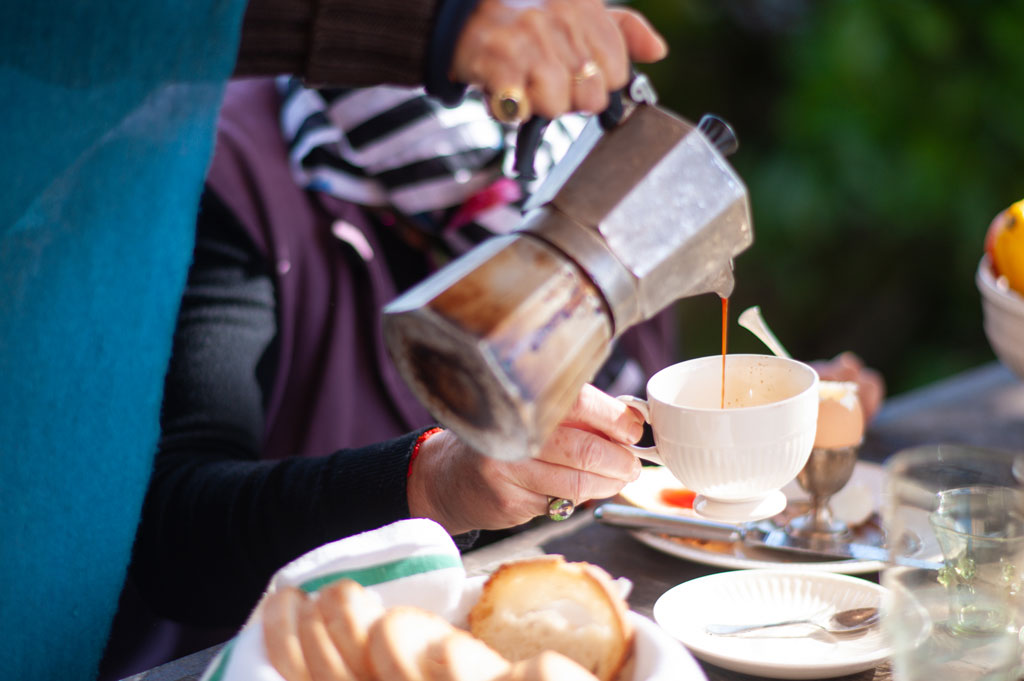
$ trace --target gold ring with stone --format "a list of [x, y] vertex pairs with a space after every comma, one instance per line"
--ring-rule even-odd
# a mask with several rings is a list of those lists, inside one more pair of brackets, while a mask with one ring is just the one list
[[528, 117], [529, 107], [525, 99], [525, 94], [521, 87], [508, 87], [495, 92], [490, 99], [490, 108], [493, 114], [499, 121], [507, 123], [515, 123]]
[[583, 64], [577, 72], [573, 76], [574, 82], [578, 84], [598, 74], [599, 71], [598, 66], [594, 60], [588, 59]]
[[562, 521], [568, 519], [573, 513], [575, 509], [575, 503], [569, 499], [553, 497], [549, 497], [548, 510], [548, 517], [554, 521]]

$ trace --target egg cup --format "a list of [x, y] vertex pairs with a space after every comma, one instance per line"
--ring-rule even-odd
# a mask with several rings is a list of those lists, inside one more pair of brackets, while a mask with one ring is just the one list
[[846, 485], [853, 473], [858, 458], [860, 443], [843, 447], [814, 447], [807, 462], [796, 478], [800, 487], [810, 494], [810, 508], [808, 512], [793, 519], [787, 524], [787, 531], [795, 536], [802, 536], [817, 540], [834, 540], [849, 537], [850, 531], [846, 524], [834, 518], [828, 506], [829, 499]]

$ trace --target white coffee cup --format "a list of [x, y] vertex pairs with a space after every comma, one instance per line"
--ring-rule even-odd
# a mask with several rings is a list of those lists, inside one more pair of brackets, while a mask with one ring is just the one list
[[646, 386], [647, 400], [625, 395], [618, 398], [641, 412], [653, 430], [655, 447], [631, 447], [642, 458], [665, 465], [684, 486], [698, 493], [693, 508], [701, 517], [730, 522], [744, 522], [770, 517], [785, 509], [786, 496], [779, 490], [798, 474], [810, 456], [816, 432], [819, 378], [815, 370], [803, 362], [774, 356], [728, 354], [725, 365], [725, 409], [722, 408], [722, 356], [701, 357], [666, 367], [650, 378]]

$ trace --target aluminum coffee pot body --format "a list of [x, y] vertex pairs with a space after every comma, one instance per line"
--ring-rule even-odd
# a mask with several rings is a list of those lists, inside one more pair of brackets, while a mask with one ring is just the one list
[[550, 198], [526, 215], [517, 232], [485, 242], [397, 298], [384, 310], [383, 327], [388, 349], [410, 388], [440, 422], [481, 453], [505, 460], [533, 456], [572, 405], [584, 383], [591, 380], [610, 353], [612, 341], [629, 328], [652, 317], [677, 299], [710, 291], [727, 297], [733, 288], [731, 259], [751, 244], [753, 236], [746, 188], [707, 133], [653, 104], [636, 105], [618, 125], [576, 151], [580, 158], [566, 157], [542, 191]]

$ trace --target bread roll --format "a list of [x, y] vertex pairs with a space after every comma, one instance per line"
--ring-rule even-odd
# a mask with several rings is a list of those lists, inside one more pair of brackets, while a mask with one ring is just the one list
[[603, 681], [612, 681], [631, 654], [634, 633], [627, 614], [628, 608], [611, 577], [599, 567], [586, 563], [567, 563], [562, 556], [551, 555], [504, 564], [495, 571], [486, 583], [480, 598], [469, 613], [470, 631], [510, 661], [515, 662], [533, 657], [546, 650], [554, 650], [573, 660]]
[[370, 628], [384, 612], [384, 608], [376, 596], [351, 579], [343, 579], [320, 590], [318, 594], [317, 605], [326, 627], [328, 634], [357, 681], [376, 681], [367, 659], [366, 647]]
[[577, 663], [569, 658], [557, 652], [548, 650], [528, 659], [516, 662], [505, 676], [501, 677], [498, 681], [596, 681], [597, 677]]
[[427, 652], [433, 645], [452, 635], [456, 628], [439, 615], [411, 606], [396, 606], [387, 610], [370, 628], [367, 644], [368, 660], [373, 674], [382, 681], [432, 681], [431, 676], [435, 666], [428, 661]]
[[306, 597], [299, 602], [297, 610], [298, 622], [298, 635], [307, 668], [312, 681], [357, 681], [355, 676], [332, 641], [316, 603], [312, 598]]
[[430, 645], [425, 652], [424, 666], [431, 681], [493, 681], [509, 672], [511, 665], [505, 658], [468, 632], [455, 628], [448, 636]]
[[304, 656], [298, 633], [299, 605], [306, 597], [304, 592], [294, 587], [285, 587], [266, 597], [263, 605], [262, 617], [264, 640], [268, 660], [286, 681], [312, 681]]

